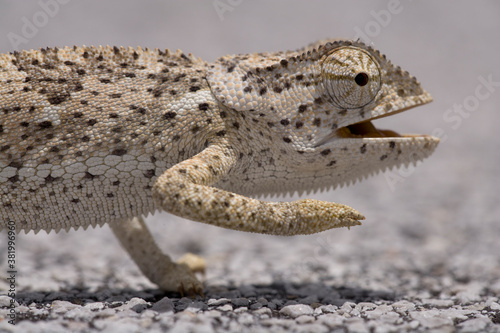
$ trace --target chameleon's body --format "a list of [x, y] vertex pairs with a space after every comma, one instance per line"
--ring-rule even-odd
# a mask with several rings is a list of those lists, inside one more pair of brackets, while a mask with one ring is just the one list
[[19, 230], [56, 230], [108, 223], [144, 273], [163, 289], [199, 291], [201, 286], [186, 265], [172, 263], [157, 247], [140, 216], [160, 209], [195, 220], [237, 230], [286, 235], [313, 233], [336, 227], [358, 225], [363, 216], [348, 206], [313, 200], [301, 200], [289, 203], [261, 201], [242, 196], [328, 188], [352, 181], [386, 168], [410, 163], [431, 155], [439, 140], [428, 136], [400, 136], [394, 132], [376, 130], [368, 120], [388, 115], [429, 102], [431, 98], [409, 74], [394, 66], [376, 51], [358, 42], [319, 43], [295, 52], [226, 56], [211, 64], [179, 52], [103, 47], [80, 47], [17, 52], [0, 56], [0, 230], [12, 219]]

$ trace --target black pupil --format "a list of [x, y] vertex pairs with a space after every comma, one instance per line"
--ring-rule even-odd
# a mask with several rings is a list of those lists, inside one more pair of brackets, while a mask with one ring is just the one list
[[360, 73], [356, 75], [355, 80], [356, 84], [360, 86], [364, 86], [368, 83], [369, 79], [368, 75], [365, 73]]

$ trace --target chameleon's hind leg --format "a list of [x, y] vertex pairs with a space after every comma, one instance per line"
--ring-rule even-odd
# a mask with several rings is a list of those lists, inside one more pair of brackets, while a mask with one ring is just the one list
[[182, 294], [202, 294], [202, 285], [195, 276], [193, 272], [186, 263], [176, 263], [172, 261], [170, 257], [162, 252], [159, 248], [141, 216], [133, 218], [114, 222], [110, 224], [111, 229], [120, 242], [122, 246], [129, 254], [145, 276], [152, 282], [156, 284], [163, 290], [179, 292]]

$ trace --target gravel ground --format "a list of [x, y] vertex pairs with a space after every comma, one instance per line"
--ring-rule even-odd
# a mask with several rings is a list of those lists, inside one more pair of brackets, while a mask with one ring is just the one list
[[[397, 116], [377, 121], [378, 126], [403, 132], [438, 133], [444, 139], [433, 156], [417, 168], [409, 167], [375, 176], [356, 185], [323, 193], [310, 193], [307, 197], [344, 203], [361, 211], [367, 218], [363, 226], [289, 238], [228, 231], [162, 214], [147, 219], [164, 251], [176, 258], [189, 251], [205, 257], [208, 265], [206, 274], [200, 276], [206, 287], [204, 297], [188, 298], [160, 291], [143, 277], [118, 244], [108, 227], [51, 234], [19, 235], [16, 241], [16, 295], [17, 325], [8, 324], [9, 304], [5, 247], [0, 246], [0, 332], [135, 332], [150, 331], [191, 332], [474, 332], [500, 332], [500, 174], [500, 141], [498, 137], [500, 94], [500, 77], [498, 32], [500, 28], [500, 3], [492, 1], [401, 2], [398, 10], [390, 14], [386, 1], [350, 2], [245, 1], [219, 1], [231, 4], [219, 17], [212, 1], [204, 3], [107, 1], [72, 2], [61, 6], [55, 15], [19, 48], [72, 44], [108, 44], [179, 48], [210, 61], [223, 54], [298, 48], [314, 40], [329, 37], [353, 38], [360, 30], [395, 63], [414, 74], [435, 97], [434, 103]], [[24, 17], [29, 19], [43, 9], [37, 1], [15, 2], [0, 1], [0, 53], [14, 50], [7, 36], [10, 31], [20, 34]], [[294, 196], [268, 200], [293, 200]]]

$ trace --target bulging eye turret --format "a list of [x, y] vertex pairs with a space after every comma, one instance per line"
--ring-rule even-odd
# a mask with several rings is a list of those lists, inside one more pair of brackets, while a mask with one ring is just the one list
[[331, 52], [325, 59], [322, 64], [322, 72], [323, 82], [329, 96], [330, 96], [332, 104], [341, 109], [354, 109], [363, 107], [373, 101], [380, 90], [381, 80], [379, 65], [366, 51], [355, 47], [342, 47]]

